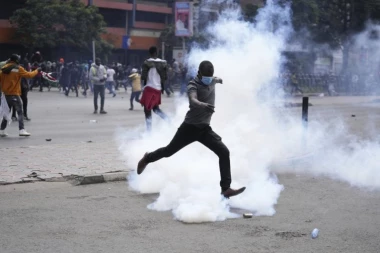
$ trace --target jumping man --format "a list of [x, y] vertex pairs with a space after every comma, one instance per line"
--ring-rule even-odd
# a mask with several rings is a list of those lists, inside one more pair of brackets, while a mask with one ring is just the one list
[[153, 152], [145, 154], [143, 158], [139, 161], [138, 166], [137, 173], [141, 174], [148, 164], [159, 160], [165, 157], [169, 157], [191, 143], [198, 141], [214, 152], [219, 158], [219, 162], [221, 178], [220, 184], [222, 194], [227, 198], [240, 194], [245, 190], [245, 187], [235, 190], [230, 188], [231, 181], [230, 162], [230, 154], [228, 149], [222, 141], [221, 137], [214, 132], [210, 126], [211, 117], [214, 112], [215, 104], [215, 89], [216, 83], [222, 83], [222, 80], [214, 76], [214, 69], [213, 64], [209, 61], [204, 61], [200, 64], [197, 77], [190, 81], [187, 87], [190, 106], [190, 109], [187, 114], [184, 121], [171, 141], [168, 146], [159, 149]]

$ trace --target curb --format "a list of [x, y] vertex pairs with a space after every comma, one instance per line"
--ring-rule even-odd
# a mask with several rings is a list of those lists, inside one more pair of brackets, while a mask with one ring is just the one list
[[92, 175], [78, 176], [73, 179], [73, 184], [78, 185], [83, 185], [94, 184], [110, 182], [123, 181], [127, 181], [127, 178], [128, 172], [115, 172], [117, 173], [112, 173], [96, 174]]
[[47, 182], [68, 182], [76, 186], [81, 185], [95, 184], [102, 183], [122, 181], [127, 181], [127, 176], [129, 172], [127, 171], [121, 171], [119, 172], [112, 172], [101, 174], [84, 175], [84, 176], [73, 175], [60, 177], [46, 178], [38, 177], [40, 176], [34, 177], [29, 177], [22, 178], [18, 181], [10, 182], [0, 181], [0, 186], [5, 185], [20, 184], [24, 183]]

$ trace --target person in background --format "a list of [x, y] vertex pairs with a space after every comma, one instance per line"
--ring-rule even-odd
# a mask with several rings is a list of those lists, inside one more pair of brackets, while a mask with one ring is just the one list
[[118, 71], [117, 78], [119, 85], [124, 87], [124, 88], [127, 93], [127, 78], [125, 68], [126, 67], [120, 64], [118, 67]]
[[[28, 121], [32, 120], [28, 117], [28, 97], [29, 85], [26, 78], [21, 78], [21, 95], [20, 97], [22, 101], [23, 110], [23, 114], [24, 120]], [[12, 121], [16, 121], [18, 120], [16, 114], [16, 107], [12, 107]]]
[[140, 98], [141, 90], [141, 76], [135, 68], [131, 70], [131, 74], [132, 73], [129, 77], [132, 81], [132, 91], [130, 99], [130, 109], [128, 110], [134, 110], [133, 101], [134, 100], [139, 103], [140, 101], [139, 96]]
[[70, 91], [70, 90], [74, 89], [76, 94], [76, 97], [78, 97], [78, 87], [80, 80], [80, 71], [79, 62], [74, 62], [74, 63], [69, 65], [70, 77], [70, 81], [68, 82], [68, 86], [66, 90], [65, 95], [68, 96]]
[[32, 56], [30, 62], [34, 63], [37, 62], [39, 64], [43, 62], [43, 58], [40, 52], [38, 51], [36, 51]]
[[185, 94], [186, 94], [186, 88], [188, 83], [189, 82], [187, 81], [191, 79], [188, 79], [187, 80], [188, 70], [186, 66], [181, 64], [181, 82], [180, 80], [181, 87], [180, 92], [181, 96]]
[[90, 79], [92, 82], [94, 86], [94, 114], [97, 114], [98, 110], [98, 96], [100, 95], [101, 100], [100, 113], [100, 114], [104, 114], [108, 113], [104, 110], [105, 98], [105, 83], [107, 79], [107, 75], [105, 67], [101, 65], [101, 61], [98, 57], [95, 62], [92, 66], [90, 70]]
[[114, 89], [115, 83], [114, 77], [116, 73], [112, 66], [109, 66], [107, 70], [107, 75], [106, 86], [110, 93], [108, 94], [113, 94], [113, 97], [117, 96], [116, 95], [116, 93]]
[[84, 63], [82, 66], [82, 85], [83, 91], [82, 95], [86, 97], [87, 95], [87, 91], [89, 87], [89, 68], [88, 64]]
[[164, 91], [164, 84], [167, 79], [167, 65], [166, 61], [158, 58], [158, 52], [157, 47], [154, 46], [149, 49], [150, 58], [144, 61], [142, 68], [142, 72], [141, 79], [144, 89], [142, 97], [140, 103], [144, 106], [144, 110], [146, 121], [147, 130], [150, 131], [152, 124], [152, 110], [163, 119], [167, 119], [167, 117], [163, 111], [158, 107], [161, 103], [161, 95]]
[[179, 62], [175, 59], [173, 59], [172, 62], [172, 66], [174, 73], [173, 85], [177, 85], [181, 83], [180, 82], [181, 71]]
[[[42, 77], [41, 73], [38, 73], [33, 79], [31, 87], [30, 86], [30, 91], [32, 91], [34, 87], [38, 87], [39, 85], [40, 89], [39, 92], [43, 92], [43, 88]], [[36, 70], [36, 69], [40, 68], [39, 64], [37, 63], [39, 62], [34, 62], [31, 68], [32, 71]]]
[[291, 90], [292, 88], [291, 94], [296, 94], [296, 92], [299, 92], [297, 93], [302, 94], [302, 90], [299, 87], [299, 79], [297, 74], [293, 73], [290, 78], [291, 86]]
[[[25, 130], [24, 125], [22, 102], [20, 97], [21, 93], [21, 78], [32, 78], [36, 76], [41, 70], [39, 67], [32, 72], [27, 72], [24, 68], [20, 66], [20, 56], [15, 54], [10, 57], [9, 62], [1, 68], [0, 77], [0, 83], [1, 89], [4, 94], [9, 107], [10, 108], [15, 107], [18, 115], [19, 129], [19, 136], [30, 136], [30, 134]], [[0, 136], [4, 137], [7, 136], [5, 130], [8, 124], [7, 120], [3, 119], [1, 124], [0, 131]]]
[[59, 82], [61, 86], [62, 90], [65, 94], [68, 93], [68, 89], [70, 84], [71, 78], [71, 74], [69, 66], [70, 65], [65, 62], [61, 68], [61, 72]]
[[173, 68], [169, 67], [168, 70], [168, 78], [166, 83], [165, 90], [167, 94], [168, 98], [171, 94], [174, 94], [174, 90], [172, 88], [174, 77], [174, 73]]

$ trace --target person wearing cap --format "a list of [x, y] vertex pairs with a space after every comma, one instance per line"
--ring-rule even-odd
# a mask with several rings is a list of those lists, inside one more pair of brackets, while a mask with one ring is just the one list
[[130, 106], [131, 106], [129, 110], [134, 110], [133, 101], [134, 100], [139, 103], [140, 101], [139, 96], [140, 98], [141, 90], [141, 76], [138, 72], [136, 68], [134, 68], [131, 70], [131, 74], [129, 77], [132, 81], [132, 91], [130, 99]]
[[[10, 108], [15, 107], [18, 115], [19, 129], [19, 136], [30, 136], [30, 133], [27, 132], [24, 127], [23, 111], [21, 99], [20, 97], [21, 93], [21, 79], [26, 78], [30, 79], [35, 77], [42, 69], [38, 68], [32, 72], [27, 72], [24, 68], [20, 66], [20, 56], [15, 54], [10, 57], [10, 59], [7, 64], [1, 68], [0, 77], [0, 83], [1, 89], [4, 94], [9, 107]], [[7, 136], [5, 130], [8, 124], [7, 120], [3, 119], [1, 124], [0, 131], [0, 136], [3, 137]]]

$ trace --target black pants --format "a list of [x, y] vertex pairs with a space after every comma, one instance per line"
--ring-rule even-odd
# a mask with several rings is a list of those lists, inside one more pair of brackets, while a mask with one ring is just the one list
[[163, 119], [167, 119], [167, 117], [165, 113], [158, 107], [160, 106], [154, 106], [152, 110], [148, 110], [144, 105], [144, 110], [146, 121], [146, 125], [149, 132], [151, 130], [152, 122], [152, 111], [158, 115]]
[[100, 94], [101, 103], [100, 110], [104, 110], [105, 96], [105, 86], [103, 85], [94, 85], [94, 109], [97, 110], [98, 110], [98, 97]]
[[136, 91], [138, 92], [133, 92], [131, 93], [130, 102], [131, 109], [132, 109], [134, 108], [133, 104], [133, 100], [137, 101], [135, 102], [140, 102], [139, 98], [141, 93], [141, 91]]
[[[10, 95], [6, 95], [5, 97], [10, 110], [13, 106], [17, 112], [18, 116], [19, 126], [19, 130], [25, 129], [24, 128], [23, 114], [22, 107], [22, 102], [20, 96]], [[3, 130], [7, 127], [8, 121], [4, 119], [3, 119], [1, 124], [1, 128], [0, 129]]]
[[230, 154], [228, 149], [222, 141], [221, 137], [214, 132], [210, 126], [206, 126], [202, 128], [199, 128], [193, 125], [183, 123], [179, 128], [177, 132], [171, 142], [165, 147], [159, 149], [153, 152], [148, 154], [147, 159], [148, 163], [154, 162], [163, 158], [171, 156], [186, 146], [193, 142], [197, 141], [201, 143], [215, 153], [219, 158], [220, 173], [221, 177], [220, 185], [223, 191], [227, 190], [230, 186], [231, 182], [230, 161]]
[[[21, 98], [22, 102], [23, 112], [24, 117], [27, 117], [27, 113], [28, 99], [27, 97], [28, 93], [28, 89], [27, 87], [23, 88], [22, 86], [21, 91]], [[15, 107], [12, 107], [12, 118], [15, 117], [16, 117], [16, 111], [17, 111]]]
[[66, 96], [68, 95], [72, 88], [74, 88], [75, 92], [76, 92], [76, 96], [78, 96], [78, 85], [79, 81], [75, 79], [72, 79], [65, 94], [66, 94]]

